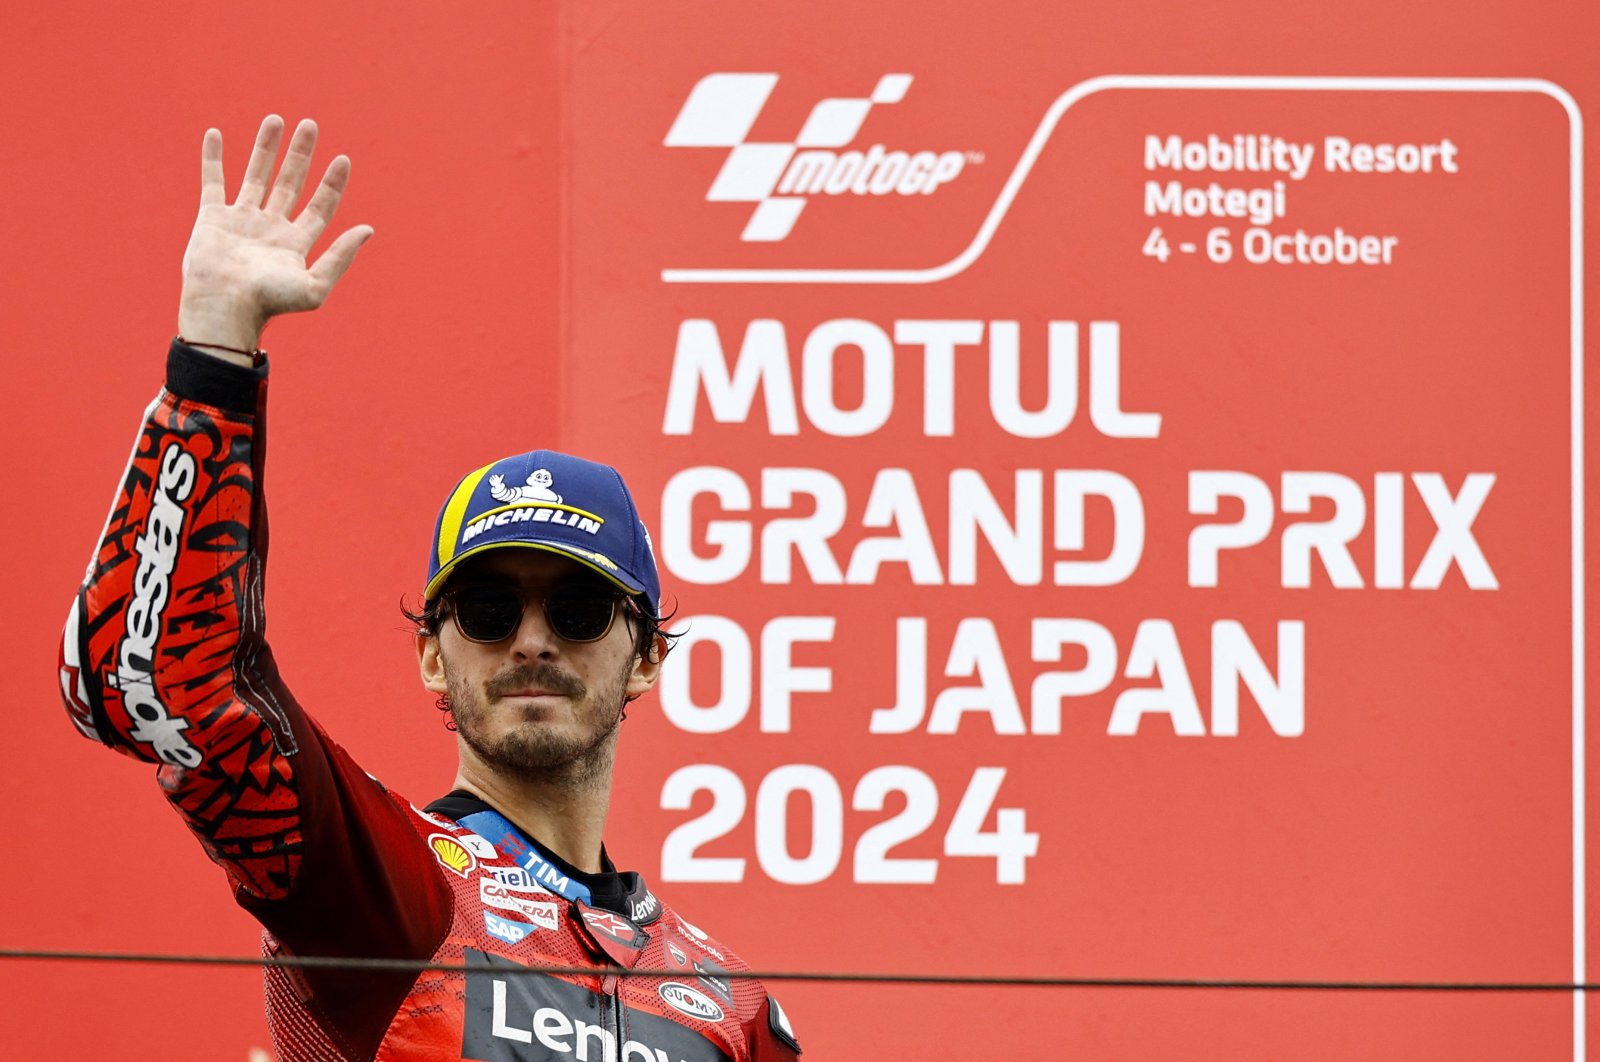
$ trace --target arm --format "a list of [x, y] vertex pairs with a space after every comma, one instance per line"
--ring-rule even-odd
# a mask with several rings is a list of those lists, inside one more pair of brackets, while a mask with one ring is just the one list
[[272, 315], [319, 306], [372, 230], [350, 228], [308, 269], [304, 257], [332, 218], [349, 172], [348, 159], [335, 158], [303, 213], [290, 220], [315, 140], [315, 125], [301, 123], [270, 197], [265, 192], [282, 130], [280, 119], [264, 121], [237, 201], [223, 202], [220, 134], [209, 130], [203, 143], [201, 207], [185, 258], [180, 327], [189, 342], [172, 344], [165, 387], [150, 407], [63, 636], [61, 691], [78, 730], [127, 755], [156, 764], [161, 788], [209, 854], [230, 875], [237, 899], [292, 949], [327, 954], [428, 955], [449, 916], [438, 883], [414, 872], [428, 857], [393, 800], [312, 723], [280, 680], [265, 638], [262, 589], [267, 555], [266, 511], [260, 487], [264, 461], [265, 364], [202, 343], [252, 350]]

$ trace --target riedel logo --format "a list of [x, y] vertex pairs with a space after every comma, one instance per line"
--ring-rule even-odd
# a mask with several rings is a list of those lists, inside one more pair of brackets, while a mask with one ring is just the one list
[[904, 98], [914, 78], [908, 74], [885, 74], [867, 98], [825, 98], [816, 104], [792, 141], [748, 143], [747, 137], [778, 80], [777, 73], [713, 73], [701, 79], [692, 90], [664, 140], [666, 147], [728, 148], [725, 161], [705, 197], [710, 202], [747, 202], [757, 204], [740, 238], [747, 242], [779, 242], [788, 236], [811, 195], [928, 195], [960, 175], [969, 157], [963, 151], [889, 150], [882, 143], [848, 150], [874, 107], [898, 103]]

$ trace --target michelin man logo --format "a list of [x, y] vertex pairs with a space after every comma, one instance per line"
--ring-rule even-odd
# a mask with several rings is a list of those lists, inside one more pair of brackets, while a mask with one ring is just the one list
[[553, 483], [553, 476], [548, 470], [540, 468], [533, 471], [527, 478], [525, 485], [514, 487], [506, 487], [503, 476], [497, 474], [489, 477], [491, 497], [498, 502], [505, 503], [528, 501], [556, 503], [562, 503], [563, 497], [550, 489]]
[[[562, 496], [553, 490], [553, 476], [547, 469], [539, 468], [530, 473], [523, 485], [512, 487], [507, 485], [502, 475], [490, 475], [489, 480], [489, 495], [502, 505], [468, 522], [461, 532], [460, 543], [464, 545], [494, 527], [503, 527], [520, 523], [547, 523], [576, 529], [591, 535], [599, 534], [605, 521], [603, 517], [566, 504]], [[615, 568], [615, 563], [600, 555], [581, 551], [609, 567]], [[569, 543], [566, 548], [573, 551], [579, 548]]]

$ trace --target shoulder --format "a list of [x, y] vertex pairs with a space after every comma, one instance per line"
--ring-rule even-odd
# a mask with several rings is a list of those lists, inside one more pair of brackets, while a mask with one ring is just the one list
[[667, 1005], [689, 1016], [714, 1020], [724, 1006], [736, 1015], [752, 1059], [771, 1060], [792, 1059], [800, 1054], [800, 1047], [788, 1015], [762, 980], [748, 976], [753, 968], [733, 949], [663, 903], [659, 920], [651, 928], [660, 934], [664, 970], [681, 975], [660, 985], [659, 991]]

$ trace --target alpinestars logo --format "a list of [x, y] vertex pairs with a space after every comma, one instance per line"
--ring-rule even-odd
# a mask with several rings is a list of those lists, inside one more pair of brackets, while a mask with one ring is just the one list
[[158, 645], [163, 628], [162, 617], [171, 595], [171, 579], [178, 562], [186, 516], [184, 506], [197, 482], [197, 461], [176, 442], [169, 444], [162, 454], [159, 476], [150, 495], [151, 506], [145, 530], [134, 542], [134, 550], [139, 558], [126, 611], [126, 636], [119, 642], [116, 671], [106, 679], [121, 692], [124, 707], [132, 724], [128, 734], [137, 741], [151, 746], [162, 763], [195, 769], [203, 762], [203, 754], [182, 735], [191, 723], [170, 715], [156, 688]]
[[816, 104], [792, 142], [747, 142], [746, 138], [778, 80], [777, 73], [715, 73], [702, 78], [692, 90], [664, 140], [666, 147], [728, 148], [728, 155], [705, 197], [710, 202], [748, 202], [757, 204], [740, 238], [748, 242], [776, 242], [787, 238], [811, 195], [928, 195], [959, 176], [967, 160], [962, 151], [890, 150], [880, 143], [861, 149], [839, 150], [852, 144], [873, 108], [901, 102], [912, 84], [912, 74], [885, 74], [867, 98], [825, 98]]

